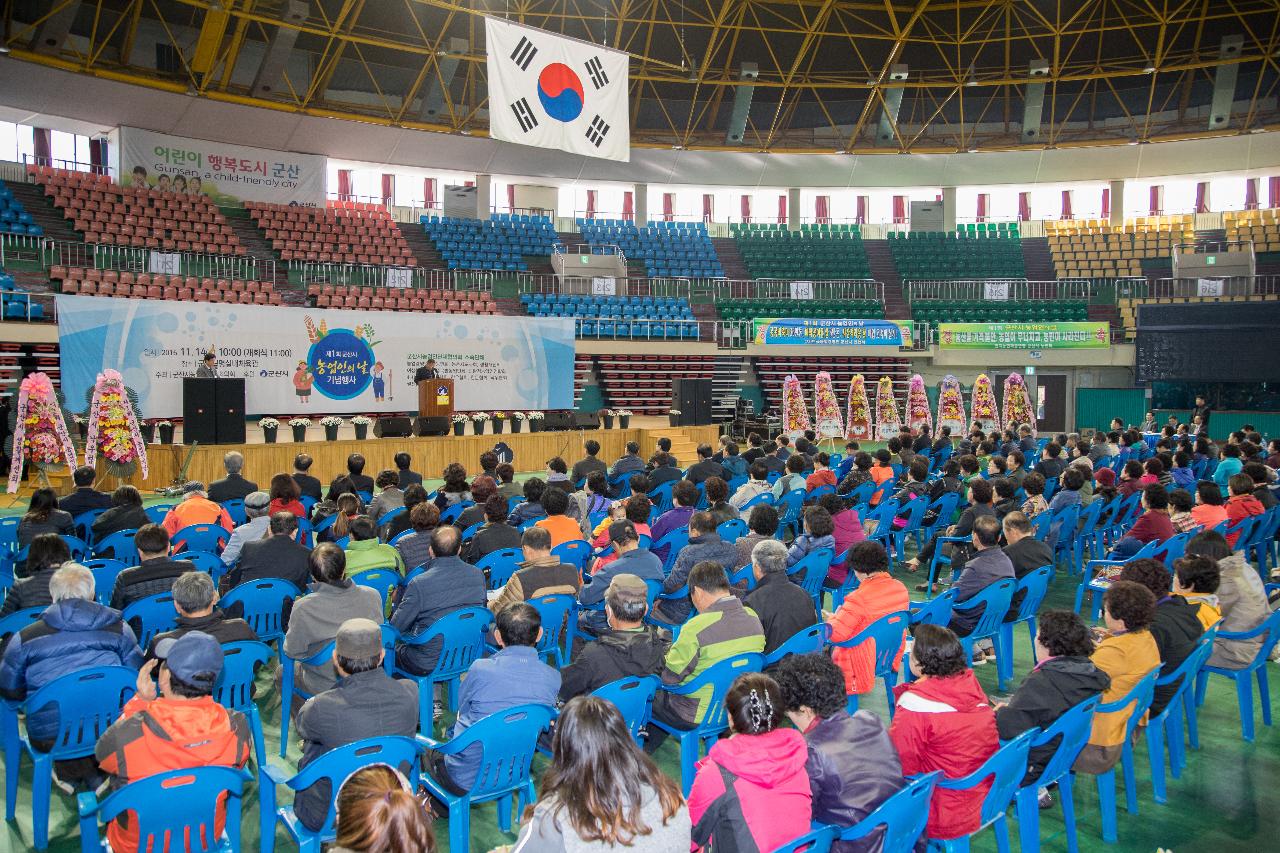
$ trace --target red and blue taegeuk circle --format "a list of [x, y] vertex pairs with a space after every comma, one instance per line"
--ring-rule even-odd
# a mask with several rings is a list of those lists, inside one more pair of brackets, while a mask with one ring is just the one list
[[567, 123], [576, 119], [582, 112], [584, 101], [584, 91], [580, 79], [572, 69], [563, 63], [551, 63], [542, 70], [538, 78], [537, 90], [540, 101], [547, 115], [556, 120]]

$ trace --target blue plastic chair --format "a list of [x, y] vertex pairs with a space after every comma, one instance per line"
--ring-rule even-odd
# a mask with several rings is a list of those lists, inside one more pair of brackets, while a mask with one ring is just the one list
[[[988, 586], [975, 596], [954, 606], [954, 614], [964, 613], [982, 607], [982, 614], [977, 623], [967, 635], [958, 638], [970, 659], [976, 642], [983, 639], [991, 639], [995, 646], [998, 660], [1012, 657], [1012, 647], [1006, 644], [1002, 631], [1003, 620], [1008, 611], [1017, 582], [1014, 578], [1007, 578]], [[1005, 677], [1003, 671], [1006, 667], [997, 666], [998, 691], [1004, 692]], [[1011, 670], [1011, 662], [1007, 668]]]
[[1206, 665], [1202, 667], [1197, 676], [1196, 691], [1196, 704], [1203, 704], [1208, 679], [1211, 674], [1226, 677], [1235, 682], [1241, 722], [1242, 737], [1251, 743], [1255, 736], [1252, 678], [1256, 677], [1264, 725], [1272, 726], [1272, 719], [1267, 664], [1271, 653], [1280, 637], [1280, 609], [1270, 615], [1261, 625], [1249, 631], [1239, 632], [1218, 631], [1217, 638], [1227, 640], [1247, 640], [1265, 636], [1264, 642], [1251, 662], [1242, 669], [1232, 670]]
[[82, 561], [82, 565], [89, 568], [94, 577], [95, 591], [95, 600], [100, 604], [109, 605], [116, 578], [127, 566], [121, 561], [103, 558], [93, 558]]
[[920, 603], [910, 609], [910, 626], [914, 627], [920, 624], [930, 624], [944, 627], [949, 624], [953, 610], [957, 591], [953, 588], [944, 591], [937, 596]]
[[660, 683], [656, 676], [630, 676], [615, 680], [596, 689], [591, 695], [604, 699], [614, 704], [619, 711], [637, 745], [643, 746], [645, 738], [644, 728], [649, 720], [653, 700]]
[[777, 502], [779, 518], [778, 535], [781, 539], [789, 529], [796, 536], [801, 531], [802, 516], [807, 492], [802, 487], [785, 492]]
[[[486, 522], [478, 522], [469, 526], [462, 532], [461, 536], [462, 542], [469, 542], [483, 527]], [[403, 533], [396, 536], [397, 540], [403, 536]], [[405, 533], [414, 532], [411, 530], [405, 531]]]
[[[1121, 712], [1129, 709], [1130, 715], [1126, 725], [1120, 763], [1124, 777], [1127, 812], [1138, 814], [1137, 790], [1133, 746], [1133, 733], [1146, 715], [1153, 700], [1159, 670], [1153, 670], [1141, 679], [1127, 695], [1113, 702], [1098, 704], [1097, 713]], [[1115, 766], [1096, 777], [1099, 797], [1103, 840], [1109, 843], [1117, 842], [1116, 779]]]
[[376, 526], [380, 528], [386, 525], [393, 520], [406, 512], [405, 507], [401, 506], [390, 509], [386, 512], [375, 521]]
[[829, 853], [832, 843], [838, 836], [838, 828], [834, 826], [820, 826], [782, 846], [774, 849], [771, 853], [812, 853]]
[[746, 522], [739, 518], [734, 519], [730, 519], [718, 525], [717, 532], [722, 540], [726, 542], [733, 542], [742, 537], [748, 535], [749, 530]]
[[92, 524], [99, 516], [106, 512], [106, 508], [89, 510], [75, 516], [73, 521], [80, 536], [83, 540], [92, 544], [93, 540], [92, 531]]
[[[1013, 598], [1020, 592], [1024, 594], [1014, 618], [1008, 621], [1003, 621], [1000, 627], [1000, 636], [1005, 649], [1012, 650], [1014, 646], [1013, 631], [1016, 624], [1027, 623], [1031, 643], [1032, 662], [1037, 663], [1034, 643], [1037, 631], [1036, 619], [1037, 613], [1047, 594], [1048, 586], [1052, 580], [1054, 573], [1054, 566], [1044, 566], [1028, 574], [1017, 581]], [[997, 657], [997, 665], [1002, 671], [1002, 678], [1007, 681], [1012, 679], [1014, 674], [1014, 662], [1012, 653]]]
[[229, 568], [217, 555], [202, 551], [189, 551], [177, 555], [179, 559], [191, 562], [196, 569], [210, 574], [216, 584]]
[[239, 526], [247, 522], [247, 516], [243, 499], [232, 499], [222, 502], [220, 504], [226, 511], [234, 526]]
[[440, 515], [440, 524], [452, 524], [456, 522], [458, 518], [464, 510], [474, 505], [474, 502], [468, 501], [462, 501], [446, 508]]
[[[934, 596], [934, 586], [937, 581], [939, 567], [944, 565], [950, 568], [954, 565], [951, 555], [944, 554], [943, 544], [954, 544], [966, 543], [972, 541], [970, 536], [940, 536], [936, 541], [935, 549], [929, 567], [928, 583], [925, 594], [926, 601]], [[952, 568], [952, 583], [958, 574]]]
[[1138, 559], [1154, 557], [1160, 546], [1160, 542], [1152, 541], [1145, 544], [1133, 555], [1122, 560], [1090, 560], [1086, 565], [1078, 585], [1074, 608], [1076, 612], [1080, 612], [1086, 592], [1090, 597], [1090, 604], [1093, 620], [1101, 620], [1102, 598], [1109, 583], [1097, 579], [1095, 570], [1102, 567], [1121, 566]]
[[556, 711], [548, 706], [525, 704], [484, 717], [445, 743], [419, 735], [419, 742], [443, 755], [458, 755], [469, 747], [478, 746], [483, 754], [472, 788], [463, 795], [453, 794], [427, 773], [422, 774], [422, 782], [434, 796], [448, 806], [449, 850], [467, 850], [470, 839], [470, 811], [473, 804], [496, 800], [499, 826], [503, 832], [510, 832], [512, 824], [512, 794], [516, 794], [517, 814], [535, 800], [534, 784], [529, 771], [540, 735], [549, 727]]
[[677, 738], [680, 750], [683, 795], [688, 796], [696, 770], [695, 766], [701, 745], [709, 749], [728, 727], [727, 710], [723, 701], [731, 684], [738, 676], [750, 672], [760, 672], [765, 664], [763, 655], [756, 653], [742, 653], [719, 661], [685, 684], [673, 686], [663, 685], [660, 689], [673, 695], [690, 696], [710, 686], [711, 690], [704, 703], [705, 713], [695, 728], [688, 730], [672, 727], [655, 718], [650, 723]]
[[[885, 687], [890, 717], [895, 714], [895, 704], [892, 690], [898, 678], [894, 665], [903, 646], [904, 638], [910, 624], [910, 611], [898, 611], [881, 617], [848, 640], [832, 643], [833, 647], [853, 649], [868, 641], [872, 641], [875, 657], [874, 676], [882, 679]], [[859, 703], [858, 694], [849, 694], [847, 698], [847, 712], [852, 713], [858, 710]]]
[[759, 494], [747, 501], [740, 509], [740, 516], [744, 516], [749, 518], [751, 510], [756, 506], [763, 505], [773, 505], [773, 498], [771, 493], [766, 491]]
[[128, 529], [115, 532], [109, 535], [95, 545], [95, 554], [102, 556], [110, 555], [114, 559], [124, 563], [126, 567], [137, 566], [139, 562], [139, 557], [133, 539], [137, 529]]
[[486, 555], [477, 563], [477, 567], [488, 573], [488, 590], [498, 590], [502, 588], [519, 567], [519, 563], [523, 560], [522, 548], [509, 548], [496, 550]]
[[273, 655], [272, 649], [263, 642], [249, 641], [236, 641], [223, 644], [224, 664], [214, 688], [214, 700], [227, 708], [242, 712], [249, 722], [253, 738], [256, 766], [263, 766], [265, 759], [264, 735], [261, 717], [253, 695], [254, 685], [258, 666], [266, 663]]
[[652, 488], [649, 494], [649, 498], [654, 505], [656, 512], [660, 514], [670, 510], [673, 505], [672, 490], [674, 486], [675, 480], [671, 480], [662, 483]]
[[787, 573], [813, 600], [816, 612], [821, 606], [821, 599], [824, 592], [823, 583], [830, 569], [834, 556], [833, 548], [819, 548], [807, 554], [788, 569]]
[[1005, 743], [976, 770], [956, 780], [941, 776], [937, 782], [937, 788], [949, 790], [971, 790], [989, 779], [991, 784], [983, 801], [980, 827], [969, 835], [952, 839], [930, 839], [930, 850], [939, 848], [947, 853], [969, 853], [971, 837], [989, 827], [993, 828], [1000, 853], [1009, 853], [1010, 847], [1007, 819], [1008, 808], [1026, 771], [1029, 751], [1033, 739], [1039, 732], [1039, 728], [1033, 728]]
[[1078, 849], [1072, 785], [1074, 777], [1071, 768], [1090, 736], [1093, 716], [1100, 702], [1100, 697], [1093, 697], [1073, 707], [1035, 737], [1031, 744], [1032, 749], [1058, 742], [1054, 754], [1036, 780], [1019, 788], [1016, 794], [1016, 806], [1019, 825], [1020, 848], [1023, 853], [1038, 853], [1040, 848], [1038, 788], [1057, 782], [1063, 813], [1069, 853], [1078, 853]]
[[184, 550], [195, 551], [201, 551], [218, 555], [225, 546], [230, 536], [229, 532], [219, 524], [196, 524], [181, 528], [171, 539], [176, 554]]
[[925, 831], [929, 813], [929, 804], [940, 773], [932, 772], [915, 778], [855, 825], [839, 832], [838, 841], [853, 841], [864, 838], [883, 826], [880, 853], [912, 853], [918, 840]]
[[[25, 750], [33, 761], [32, 794], [32, 820], [35, 849], [44, 850], [48, 845], [48, 828], [54, 761], [92, 756], [98, 739], [118, 717], [122, 708], [135, 691], [138, 672], [120, 665], [87, 669], [55, 679], [28, 697], [23, 705], [0, 704], [0, 727], [3, 731], [6, 786], [6, 820], [14, 821], [21, 753]], [[27, 737], [20, 736], [17, 716], [19, 708], [24, 708], [28, 714], [49, 706], [56, 706], [58, 727], [51, 749], [47, 752], [36, 749]]]
[[359, 585], [371, 588], [377, 591], [381, 597], [384, 613], [392, 595], [402, 582], [402, 578], [397, 570], [390, 568], [372, 568], [357, 572], [350, 576], [350, 580]]
[[[259, 766], [260, 850], [264, 853], [273, 853], [275, 838], [275, 825], [278, 819], [297, 843], [300, 851], [320, 853], [322, 843], [334, 839], [335, 806], [336, 795], [343, 782], [355, 771], [374, 764], [383, 764], [400, 769], [408, 764], [411, 778], [415, 775], [421, 750], [420, 743], [408, 737], [388, 736], [357, 741], [324, 753], [294, 776], [273, 763]], [[310, 787], [320, 780], [329, 780], [332, 793], [331, 803], [321, 829], [314, 831], [307, 829], [297, 818], [292, 805], [278, 807], [276, 788], [282, 786], [296, 792]], [[287, 705], [281, 713], [288, 715]]]
[[[898, 513], [889, 522], [890, 542], [893, 547], [893, 553], [900, 562], [905, 559], [904, 546], [908, 535], [915, 536], [918, 540], [922, 527], [923, 519], [929, 507], [929, 499], [922, 495], [912, 499], [898, 508]], [[898, 527], [897, 522], [899, 518], [903, 518], [903, 525]]]
[[669, 574], [674, 566], [676, 560], [679, 553], [689, 542], [689, 533], [687, 527], [680, 527], [670, 531], [654, 544], [651, 550], [656, 552], [661, 549], [666, 549], [663, 565], [664, 573]]
[[19, 632], [40, 619], [46, 607], [33, 607], [19, 610], [0, 619], [0, 646], [6, 644], [8, 639], [11, 635]]
[[1184, 718], [1193, 743], [1198, 745], [1198, 725], [1195, 698], [1195, 682], [1198, 674], [1211, 654], [1216, 631], [1211, 629], [1202, 636], [1197, 646], [1173, 672], [1160, 676], [1155, 683], [1157, 688], [1180, 681], [1175, 694], [1160, 714], [1152, 716], [1147, 721], [1145, 731], [1151, 768], [1152, 783], [1156, 802], [1163, 804], [1167, 802], [1164, 759], [1166, 741], [1168, 746], [1170, 774], [1179, 779], [1186, 760], [1183, 733]]
[[590, 543], [580, 539], [566, 541], [554, 547], [551, 554], [561, 560], [561, 564], [574, 565], [580, 572], [584, 572], [590, 563], [592, 550]]
[[4, 548], [10, 550], [15, 550], [17, 546], [17, 530], [21, 520], [21, 516], [15, 515], [0, 518], [0, 548]]
[[158, 634], [175, 629], [177, 614], [171, 593], [159, 593], [136, 600], [125, 607], [122, 613], [122, 620], [132, 626], [141, 648], [146, 649], [153, 638]]
[[562, 669], [567, 665], [569, 657], [566, 651], [569, 636], [568, 629], [577, 624], [578, 612], [577, 599], [573, 594], [558, 593], [526, 599], [526, 602], [537, 610], [541, 618], [542, 636], [537, 645], [537, 651], [539, 656], [547, 659], [547, 664], [551, 663], [550, 657], [555, 656], [555, 668]]
[[[168, 840], [170, 850], [182, 849], [181, 839], [192, 839], [186, 849], [206, 853], [237, 853], [241, 850], [240, 837], [241, 807], [245, 782], [253, 778], [247, 770], [221, 766], [206, 766], [165, 772], [139, 779], [114, 792], [100, 803], [93, 792], [77, 796], [82, 853], [111, 851], [107, 841], [99, 835], [99, 822], [105, 824], [127, 812], [139, 834], [139, 850], [163, 850]], [[223, 834], [214, 840], [218, 809], [225, 808]]]
[[302, 593], [289, 581], [276, 578], [269, 578], [241, 583], [220, 599], [220, 607], [225, 611], [233, 604], [239, 603], [243, 610], [242, 617], [264, 643], [284, 639], [283, 614], [285, 603], [299, 597]]
[[397, 665], [394, 670], [396, 676], [416, 681], [419, 689], [420, 732], [432, 731], [434, 688], [435, 683], [447, 684], [447, 700], [451, 710], [456, 710], [458, 703], [457, 693], [460, 675], [465, 674], [475, 660], [483, 656], [488, 629], [493, 622], [493, 616], [487, 608], [475, 606], [458, 609], [439, 619], [418, 636], [401, 636], [400, 641], [405, 646], [425, 645], [438, 637], [442, 643], [434, 670], [424, 676], [411, 673]]
[[822, 651], [829, 641], [831, 630], [828, 623], [820, 623], [801, 629], [764, 657], [764, 664], [766, 668], [774, 665], [790, 654], [808, 654]]
[[155, 524], [162, 525], [169, 512], [174, 508], [174, 504], [159, 504], [146, 508], [144, 512], [150, 521]]

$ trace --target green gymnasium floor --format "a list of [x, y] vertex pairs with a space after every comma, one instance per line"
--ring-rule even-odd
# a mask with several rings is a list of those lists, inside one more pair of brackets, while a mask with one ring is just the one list
[[[1092, 777], [1081, 776], [1075, 785], [1079, 846], [1082, 851], [1114, 850], [1118, 853], [1153, 853], [1159, 848], [1178, 853], [1258, 853], [1271, 847], [1280, 832], [1280, 727], [1264, 727], [1256, 709], [1257, 740], [1251, 745], [1241, 739], [1234, 687], [1223, 679], [1213, 678], [1200, 717], [1201, 750], [1188, 752], [1188, 765], [1180, 779], [1168, 778], [1169, 803], [1160, 807], [1153, 802], [1145, 740], [1136, 749], [1140, 814], [1130, 815], [1123, 811], [1124, 793], [1119, 791], [1118, 844], [1106, 846], [1101, 840], [1097, 792]], [[16, 822], [6, 822], [0, 830], [0, 852], [32, 850], [30, 764], [23, 761]], [[292, 771], [301, 753], [297, 741], [290, 745], [285, 761], [278, 759], [280, 702], [266, 673], [259, 682], [268, 758]], [[51, 850], [63, 853], [80, 850], [74, 800], [55, 794], [50, 824]], [[483, 852], [515, 840], [498, 829], [495, 805], [487, 804], [473, 809], [471, 851]], [[1060, 807], [1041, 812], [1042, 849], [1054, 853], [1067, 850]], [[242, 822], [242, 840], [245, 851], [257, 849], [259, 834], [257, 791], [252, 784], [247, 791]], [[1077, 578], [1057, 574], [1045, 607], [1072, 607]], [[1015, 684], [1030, 668], [1030, 645], [1025, 628], [1015, 634]], [[656, 756], [663, 770], [678, 779], [678, 753], [675, 741], [667, 741]], [[978, 667], [977, 675], [993, 700], [997, 699], [995, 664]], [[888, 722], [884, 692], [879, 687], [862, 705]], [[995, 851], [993, 834], [986, 831], [974, 840], [975, 851]], [[436, 824], [439, 850], [448, 850], [446, 823]], [[285, 851], [296, 849], [282, 830], [276, 836], [277, 849]], [[541, 774], [546, 760], [535, 760], [535, 779]], [[898, 574], [911, 587], [918, 575]], [[1016, 821], [1011, 821], [1011, 831], [1016, 840]]]

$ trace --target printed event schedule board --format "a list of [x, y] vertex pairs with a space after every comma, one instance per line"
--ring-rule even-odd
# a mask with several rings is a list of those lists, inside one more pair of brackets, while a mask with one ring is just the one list
[[193, 375], [205, 351], [218, 354], [218, 376], [246, 379], [246, 414], [289, 414], [417, 411], [418, 401], [413, 379], [416, 369], [433, 357], [442, 375], [455, 380], [455, 407], [460, 410], [553, 410], [573, 408], [574, 319], [378, 312], [58, 295], [57, 311], [62, 363], [62, 388], [73, 409], [105, 367], [117, 369], [137, 395], [144, 418], [175, 417], [182, 414], [182, 377]]
[[1101, 322], [1045, 322], [1041, 323], [941, 323], [938, 328], [939, 347], [943, 349], [1024, 349], [1033, 350], [1056, 349], [1096, 349], [1110, 347], [1110, 334], [1108, 324]]
[[842, 346], [910, 346], [912, 342], [912, 331], [910, 322], [876, 319], [758, 318], [753, 321], [753, 342], [757, 345], [819, 345]]

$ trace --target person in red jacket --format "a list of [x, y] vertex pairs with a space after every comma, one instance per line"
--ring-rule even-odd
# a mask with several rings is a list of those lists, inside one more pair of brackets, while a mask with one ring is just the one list
[[750, 672], [737, 678], [725, 696], [732, 736], [717, 742], [699, 765], [688, 799], [689, 816], [694, 826], [692, 836], [695, 851], [714, 843], [715, 849], [750, 849], [749, 842], [762, 851], [772, 850], [808, 832], [812, 813], [812, 793], [806, 766], [808, 751], [803, 735], [793, 728], [781, 728], [786, 707], [778, 684], [769, 676]]
[[[1226, 504], [1228, 527], [1234, 527], [1245, 518], [1262, 514], [1265, 510], [1262, 504], [1253, 494], [1255, 485], [1251, 477], [1245, 474], [1235, 474], [1228, 481], [1229, 497]], [[1235, 532], [1226, 537], [1229, 545], [1234, 550], [1241, 533]]]
[[[889, 735], [900, 755], [904, 776], [940, 771], [949, 778], [960, 778], [976, 770], [998, 749], [999, 741], [994, 711], [967, 662], [965, 652], [955, 634], [945, 627], [923, 624], [916, 629], [909, 667], [918, 680], [895, 687], [896, 709]], [[926, 832], [930, 839], [954, 839], [975, 832], [981, 824], [981, 806], [990, 786], [989, 780], [973, 788], [961, 791], [934, 789]]]
[[1157, 484], [1150, 484], [1142, 490], [1141, 504], [1145, 511], [1137, 520], [1135, 524], [1113, 548], [1111, 559], [1125, 559], [1134, 555], [1147, 543], [1154, 541], [1161, 542], [1174, 536], [1176, 532], [1169, 514], [1169, 504], [1168, 493], [1164, 487]]

